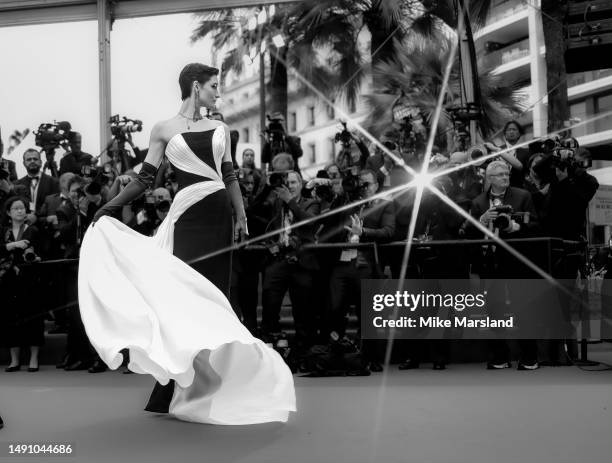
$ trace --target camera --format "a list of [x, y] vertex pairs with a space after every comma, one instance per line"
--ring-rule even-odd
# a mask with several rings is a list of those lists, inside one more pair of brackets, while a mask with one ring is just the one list
[[33, 248], [28, 248], [24, 251], [23, 256], [23, 258], [25, 262], [30, 263], [35, 262], [38, 258], [38, 257], [34, 251]]
[[493, 227], [501, 230], [505, 230], [510, 224], [511, 219], [512, 219], [511, 215], [513, 210], [512, 206], [508, 205], [498, 205], [500, 206], [495, 206], [494, 211], [499, 214], [493, 221]]
[[529, 223], [529, 212], [513, 212], [512, 206], [500, 204], [495, 206], [494, 210], [499, 214], [493, 221], [493, 227], [500, 230], [504, 230], [509, 227], [511, 221], [521, 224], [525, 224]]
[[347, 195], [350, 201], [356, 201], [361, 199], [362, 191], [363, 189], [360, 182], [359, 176], [354, 174], [351, 169], [347, 169], [342, 180], [342, 184], [343, 190]]
[[336, 143], [340, 142], [344, 147], [349, 146], [352, 140], [352, 136], [350, 132], [348, 131], [347, 127], [347, 123], [341, 120], [341, 124], [343, 128], [341, 131], [336, 133], [334, 138], [334, 142]]
[[90, 178], [94, 178], [97, 176], [98, 172], [97, 168], [95, 166], [89, 165], [83, 165], [81, 168], [81, 175], [84, 177]]
[[469, 103], [465, 106], [455, 106], [447, 108], [446, 109], [450, 116], [452, 122], [455, 135], [459, 143], [465, 143], [470, 137], [469, 123], [472, 121], [477, 121], [481, 119], [482, 115], [482, 109], [474, 103]]
[[273, 172], [269, 174], [269, 178], [268, 180], [269, 184], [272, 188], [276, 188], [284, 186], [288, 186], [288, 182], [287, 180], [288, 176], [288, 172]]
[[45, 152], [49, 152], [57, 148], [64, 143], [69, 143], [71, 137], [73, 133], [71, 130], [71, 124], [67, 121], [62, 121], [58, 123], [41, 123], [36, 131], [34, 132], [35, 136], [35, 144], [44, 150]]
[[267, 140], [269, 144], [271, 159], [277, 154], [284, 152], [289, 152], [286, 146], [285, 131], [283, 125], [284, 119], [279, 113], [278, 117], [276, 114], [272, 116], [266, 115], [269, 122], [265, 130]]
[[579, 147], [577, 140], [573, 137], [563, 138], [558, 136], [536, 142], [529, 144], [530, 154], [543, 153], [546, 157], [533, 169], [541, 177], [545, 177], [548, 173], [546, 170], [554, 171], [554, 167], [563, 170], [568, 170], [568, 172], [572, 172], [579, 168], [585, 169], [591, 167], [592, 163], [590, 159], [579, 160], [575, 157]]
[[142, 131], [142, 121], [125, 117], [125, 116], [121, 118], [118, 114], [111, 117], [109, 121], [111, 125], [110, 128], [112, 136], [118, 140], [125, 141], [126, 139], [126, 134]]
[[1, 161], [0, 159], [0, 180], [6, 180], [8, 179], [10, 174], [9, 169], [9, 164], [7, 160], [2, 159]]
[[331, 181], [328, 174], [326, 170], [319, 170], [316, 175], [315, 179], [311, 180], [314, 184], [314, 191], [317, 197], [326, 202], [330, 202], [334, 199], [334, 194], [331, 185]]
[[167, 213], [169, 210], [171, 206], [171, 205], [170, 201], [166, 200], [163, 200], [158, 203], [155, 206], [157, 210], [158, 211], [162, 213]]

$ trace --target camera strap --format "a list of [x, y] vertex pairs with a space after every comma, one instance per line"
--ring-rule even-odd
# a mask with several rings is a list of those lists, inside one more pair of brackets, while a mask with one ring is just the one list
[[23, 238], [24, 233], [28, 226], [26, 223], [23, 223], [20, 227], [16, 237], [11, 233], [14, 239], [14, 242], [21, 241]]

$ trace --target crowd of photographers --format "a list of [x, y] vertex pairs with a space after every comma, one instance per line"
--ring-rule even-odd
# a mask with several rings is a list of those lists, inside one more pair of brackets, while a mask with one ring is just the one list
[[[401, 276], [403, 247], [387, 247], [385, 253], [363, 243], [383, 244], [406, 240], [413, 216], [416, 188], [400, 188], [413, 179], [406, 166], [419, 171], [425, 151], [414, 134], [409, 138], [401, 130], [384, 134], [380, 139], [385, 151], [345, 129], [335, 137], [341, 148], [335, 162], [320, 170], [314, 179], [304, 181], [297, 166], [301, 153], [298, 138], [285, 136], [281, 119], [275, 119], [278, 133], [269, 130], [262, 169], [255, 166], [255, 153], [249, 148], [242, 153], [242, 166], [235, 165], [247, 212], [250, 236], [254, 243], [233, 253], [232, 305], [250, 331], [276, 346], [294, 367], [314, 356], [322, 361], [310, 369], [321, 369], [329, 350], [313, 351], [313, 346], [334, 345], [343, 354], [358, 354], [360, 359], [353, 372], [381, 371], [385, 344], [374, 340], [355, 341], [346, 335], [350, 311], [360, 317], [360, 280]], [[19, 347], [31, 347], [31, 371], [37, 369], [37, 349], [44, 341], [43, 320], [50, 309], [58, 331], [68, 330], [67, 354], [60, 366], [70, 370], [89, 369], [90, 373], [106, 370], [87, 341], [76, 305], [76, 266], [67, 264], [64, 271], [56, 271], [62, 260], [77, 258], [80, 242], [97, 209], [121, 190], [135, 175], [132, 169], [144, 156], [136, 147], [134, 156], [126, 156], [122, 142], [109, 163], [97, 168], [91, 155], [81, 152], [80, 136], [75, 134], [55, 176], [43, 173], [42, 152], [32, 149], [23, 153], [27, 176], [17, 180], [9, 163], [2, 163], [3, 222], [0, 252], [0, 284], [3, 295], [11, 293], [11, 309], [3, 311], [4, 320], [0, 343], [11, 350], [10, 372], [19, 368]], [[586, 170], [589, 153], [570, 139], [523, 144], [523, 128], [514, 120], [505, 125], [501, 142], [473, 146], [466, 131], [455, 131], [454, 147], [444, 154], [435, 148], [431, 160], [432, 170], [451, 170], [435, 179], [433, 184], [460, 208], [501, 239], [547, 236], [584, 243], [586, 207], [598, 188], [598, 182]], [[404, 270], [406, 278], [470, 278], [470, 274], [505, 279], [528, 278], [533, 272], [502, 249], [488, 246], [477, 251], [465, 246], [445, 246], [414, 253]], [[425, 191], [414, 228], [415, 241], [460, 240], [485, 237], [482, 230], [437, 196]], [[162, 163], [154, 188], [130, 206], [124, 207], [119, 219], [144, 235], [152, 235], [166, 215], [177, 189], [171, 164]], [[432, 360], [436, 369], [443, 369], [449, 360], [449, 344], [445, 342], [412, 341], [401, 343], [402, 369], [417, 368], [422, 361]], [[574, 279], [587, 259], [579, 245], [574, 252], [554, 264], [550, 270], [555, 277]], [[510, 367], [509, 343], [492, 341], [487, 346], [490, 370]], [[534, 370], [539, 367], [536, 341], [519, 341], [519, 369]], [[280, 319], [285, 295], [289, 294], [295, 335], [289, 345]], [[549, 343], [547, 361], [554, 364], [565, 361], [561, 340]], [[539, 249], [519, 248], [529, 258], [536, 260]], [[45, 272], [45, 260], [60, 260], [54, 265]], [[43, 260], [37, 267], [18, 264]], [[123, 141], [132, 144], [127, 130]], [[262, 306], [261, 319], [256, 308]]]

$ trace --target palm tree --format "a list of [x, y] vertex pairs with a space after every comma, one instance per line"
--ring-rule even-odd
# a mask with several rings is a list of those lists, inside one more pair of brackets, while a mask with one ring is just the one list
[[287, 69], [285, 65], [287, 53], [287, 47], [276, 48], [270, 40], [275, 34], [282, 34], [287, 24], [287, 6], [276, 7], [276, 14], [271, 17], [267, 17], [265, 23], [251, 30], [246, 27], [246, 20], [257, 16], [260, 11], [258, 8], [247, 8], [227, 9], [199, 14], [200, 22], [191, 35], [191, 41], [195, 42], [208, 36], [212, 37], [214, 50], [228, 50], [221, 65], [221, 78], [225, 79], [230, 72], [241, 74], [244, 68], [244, 56], [249, 56], [253, 59], [260, 51], [260, 43], [265, 41], [270, 52], [269, 69], [269, 81], [267, 87], [267, 93], [270, 102], [269, 113], [279, 112], [286, 117], [287, 109]]
[[[444, 70], [449, 58], [452, 38], [440, 35], [435, 38], [416, 40], [412, 37], [411, 44], [397, 45], [399, 52], [394, 60], [377, 65], [373, 72], [381, 84], [380, 88], [370, 95], [366, 95], [371, 111], [368, 123], [373, 133], [379, 135], [386, 130], [391, 122], [391, 108], [400, 100], [403, 105], [415, 108], [423, 117], [426, 126], [431, 130], [430, 124], [437, 104], [443, 81]], [[483, 117], [479, 127], [484, 137], [504, 124], [512, 114], [516, 114], [522, 109], [521, 96], [517, 91], [521, 83], [508, 86], [492, 73], [492, 69], [480, 69], [478, 76], [482, 94], [482, 107]], [[459, 58], [455, 56], [443, 107], [447, 108], [462, 105], [461, 92], [460, 67]], [[438, 123], [436, 143], [442, 148], [448, 143], [444, 136], [451, 132], [453, 127], [450, 113], [445, 108]]]
[[[367, 75], [367, 69], [364, 63], [379, 63], [392, 58], [396, 52], [393, 37], [403, 37], [406, 30], [403, 19], [409, 13], [408, 4], [413, 2], [406, 0], [305, 0], [295, 5], [291, 12], [291, 16], [294, 20], [290, 30], [295, 42], [291, 63], [297, 70], [307, 68], [307, 63], [318, 61], [317, 51], [324, 50], [328, 56], [326, 63], [330, 72], [327, 89], [333, 94], [338, 93], [344, 96], [349, 104], [353, 104], [357, 98], [364, 79]], [[372, 34], [368, 56], [363, 56], [368, 52], [360, 46], [359, 36], [364, 27]]]
[[[384, 62], [392, 61], [401, 50], [397, 48], [408, 36], [435, 36], [444, 25], [457, 29], [457, 13], [454, 0], [305, 0], [296, 5], [290, 15], [294, 20], [293, 36], [296, 44], [292, 50], [299, 52], [292, 64], [299, 68], [300, 61], [313, 61], [317, 49], [325, 49], [331, 51], [331, 58], [328, 63], [333, 80], [327, 80], [329, 89], [344, 96], [349, 103], [353, 103], [357, 97], [368, 70], [367, 62], [373, 68]], [[471, 0], [469, 6], [469, 15], [477, 26], [484, 24], [490, 5], [490, 0]], [[363, 50], [359, 43], [359, 35], [365, 27], [370, 33], [371, 37], [369, 50]], [[373, 73], [374, 88], [379, 87], [379, 74]]]
[[567, 5], [565, 0], [542, 0], [541, 4], [545, 46], [546, 50], [546, 63], [548, 106], [548, 131], [553, 132], [563, 127], [563, 122], [569, 119], [570, 115], [568, 100], [567, 75], [564, 58], [565, 44], [565, 37], [563, 33], [563, 22]]

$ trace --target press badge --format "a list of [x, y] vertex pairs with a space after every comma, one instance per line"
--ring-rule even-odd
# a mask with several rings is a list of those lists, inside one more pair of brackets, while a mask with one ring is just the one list
[[349, 262], [356, 258], [357, 258], [358, 253], [357, 249], [345, 249], [347, 250], [343, 250], [340, 257], [340, 261], [343, 262]]

